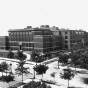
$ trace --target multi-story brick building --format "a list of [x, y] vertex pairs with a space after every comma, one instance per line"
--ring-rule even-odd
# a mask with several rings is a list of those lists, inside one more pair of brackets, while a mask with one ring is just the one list
[[84, 46], [85, 40], [86, 42], [85, 35], [86, 32], [82, 30], [73, 30], [65, 29], [61, 29], [62, 39], [62, 49], [73, 49], [71, 48], [75, 47], [76, 44], [83, 46]]
[[7, 50], [9, 49], [9, 40], [8, 36], [0, 36], [0, 49]]
[[22, 50], [25, 51], [31, 51], [36, 50], [40, 52], [44, 52], [53, 51], [61, 49], [74, 49], [72, 48], [76, 46], [74, 45], [79, 45], [84, 46], [86, 40], [87, 41], [88, 41], [86, 35], [86, 31], [80, 30], [72, 30], [66, 29], [62, 28], [64, 29], [59, 29], [58, 27], [52, 26], [54, 27], [49, 27], [49, 25], [41, 25], [41, 26], [36, 28], [32, 28], [31, 26], [26, 27], [28, 28], [20, 29], [15, 29], [9, 30], [9, 35], [10, 49], [15, 50], [19, 50], [19, 44], [21, 41], [22, 45]]
[[[61, 39], [60, 30], [55, 29], [57, 30], [51, 30], [54, 29], [47, 26], [49, 25], [43, 25], [39, 28], [33, 28], [30, 26], [26, 27], [28, 28], [21, 29], [9, 30], [10, 49], [14, 50], [18, 50], [19, 48], [19, 44], [21, 41], [22, 45], [22, 50], [25, 51], [31, 51], [36, 50], [40, 52], [44, 52], [56, 50], [53, 48], [60, 49], [61, 49]], [[57, 34], [58, 32], [58, 36]]]
[[58, 27], [52, 26], [54, 27], [50, 27], [50, 31], [51, 30], [53, 35], [52, 37], [53, 41], [52, 39], [53, 43], [53, 48], [56, 50], [62, 49], [62, 37], [60, 29]]

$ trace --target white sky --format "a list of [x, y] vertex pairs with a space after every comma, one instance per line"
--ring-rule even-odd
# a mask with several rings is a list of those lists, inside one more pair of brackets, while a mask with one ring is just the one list
[[88, 0], [0, 0], [0, 36], [3, 35], [8, 35], [8, 30], [11, 29], [18, 29], [25, 28], [27, 26], [40, 27], [38, 26], [45, 24], [43, 25], [47, 24], [51, 26], [56, 26], [60, 28], [78, 29], [82, 29], [88, 31]]

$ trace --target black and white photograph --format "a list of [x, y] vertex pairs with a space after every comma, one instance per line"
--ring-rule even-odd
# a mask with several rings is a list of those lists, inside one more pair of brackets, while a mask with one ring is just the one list
[[0, 88], [88, 88], [88, 0], [0, 0]]

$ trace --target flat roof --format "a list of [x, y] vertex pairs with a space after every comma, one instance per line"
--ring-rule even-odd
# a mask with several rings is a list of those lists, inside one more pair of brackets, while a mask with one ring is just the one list
[[7, 32], [11, 32], [22, 31], [50, 31], [50, 29], [48, 28], [26, 28], [22, 29], [11, 29]]
[[25, 31], [34, 30], [34, 28], [25, 28], [23, 29], [10, 29], [8, 32], [20, 31]]
[[0, 38], [4, 38], [9, 36], [0, 36]]

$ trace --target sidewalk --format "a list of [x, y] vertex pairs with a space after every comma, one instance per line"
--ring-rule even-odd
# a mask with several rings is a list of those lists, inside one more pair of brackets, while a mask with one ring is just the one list
[[[55, 58], [48, 60], [38, 63], [37, 64], [41, 64], [39, 63], [43, 64], [47, 64], [51, 63], [58, 60], [56, 59], [58, 58]], [[19, 60], [15, 59], [5, 58], [1, 57], [0, 56], [0, 60], [4, 60], [8, 61], [17, 62], [18, 64]], [[37, 65], [35, 64], [37, 63], [27, 60], [26, 59], [26, 64]]]
[[43, 64], [49, 64], [55, 61], [57, 61], [57, 58], [55, 58], [41, 62]]
[[19, 60], [15, 59], [6, 58], [2, 57], [0, 57], [0, 60], [10, 61], [15, 62], [19, 62]]
[[[15, 62], [17, 62], [18, 64], [19, 60], [15, 59], [5, 58], [1, 57], [0, 56], [0, 60], [10, 61]], [[36, 63], [35, 62], [27, 61], [26, 64], [35, 65]]]

